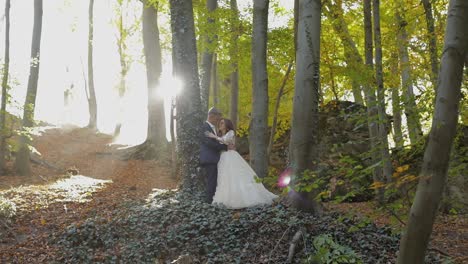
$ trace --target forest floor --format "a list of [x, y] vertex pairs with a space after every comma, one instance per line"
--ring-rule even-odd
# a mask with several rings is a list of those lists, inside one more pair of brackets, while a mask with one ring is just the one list
[[[326, 232], [342, 238], [339, 242], [348, 243], [361, 239], [376, 240], [369, 243], [350, 246], [363, 256], [365, 263], [371, 263], [377, 259], [392, 260], [397, 249], [398, 238], [382, 226], [391, 224], [389, 214], [375, 212], [371, 203], [360, 203], [333, 205], [325, 205], [331, 210], [344, 214], [355, 213], [361, 218], [370, 218], [375, 224], [364, 223], [360, 220], [344, 221], [336, 214], [331, 214], [322, 220], [291, 211], [281, 204], [266, 208], [230, 211], [222, 208], [214, 208], [197, 201], [185, 202], [173, 192], [165, 193], [154, 189], [175, 189], [178, 181], [171, 176], [169, 166], [160, 162], [135, 160], [123, 161], [112, 155], [104, 154], [114, 152], [118, 146], [112, 146], [112, 137], [80, 128], [59, 129], [50, 127], [34, 138], [34, 147], [42, 154], [41, 158], [60, 169], [56, 170], [33, 164], [33, 177], [0, 176], [0, 194], [16, 204], [16, 216], [9, 222], [0, 222], [0, 263], [74, 263], [93, 262], [126, 263], [131, 260], [153, 263], [156, 255], [164, 263], [186, 253], [194, 255], [189, 262], [205, 262], [210, 258], [217, 262], [264, 263], [270, 262], [282, 263], [289, 254], [289, 243], [300, 225], [304, 225], [308, 232], [319, 234]], [[432, 238], [430, 249], [435, 264], [447, 254], [456, 263], [468, 263], [468, 219], [463, 216], [438, 216]], [[212, 242], [205, 239], [210, 235], [221, 249], [215, 248]], [[306, 239], [304, 235], [303, 251], [307, 252]], [[240, 258], [231, 258], [230, 252], [234, 252]], [[297, 253], [298, 258], [308, 256], [304, 253]], [[361, 230], [350, 231], [354, 226]], [[337, 227], [330, 227], [331, 220]], [[207, 215], [218, 219], [206, 219]], [[210, 251], [215, 252], [216, 256], [211, 255]], [[169, 252], [173, 249], [180, 252]]]

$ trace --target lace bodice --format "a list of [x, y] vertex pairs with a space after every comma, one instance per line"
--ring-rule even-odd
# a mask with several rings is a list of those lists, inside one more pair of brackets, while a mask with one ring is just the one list
[[225, 134], [221, 139], [222, 139], [223, 143], [228, 144], [235, 144], [235, 134], [233, 130], [231, 130]]

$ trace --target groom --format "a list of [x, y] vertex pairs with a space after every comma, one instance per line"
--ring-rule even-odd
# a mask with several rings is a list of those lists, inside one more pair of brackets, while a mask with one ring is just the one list
[[[207, 132], [211, 132], [219, 137], [216, 126], [220, 120], [222, 116], [221, 112], [213, 107], [209, 109], [207, 119], [204, 123], [202, 129], [200, 137], [201, 141], [200, 152], [200, 164], [204, 170], [204, 174], [206, 185], [206, 194], [207, 202], [210, 203], [213, 201], [213, 197], [215, 193], [217, 184], [217, 176], [218, 172], [217, 168], [217, 164], [220, 158], [221, 151], [228, 151], [228, 146], [220, 143], [215, 139], [207, 137], [205, 134]], [[229, 149], [233, 148], [233, 146], [229, 146]]]

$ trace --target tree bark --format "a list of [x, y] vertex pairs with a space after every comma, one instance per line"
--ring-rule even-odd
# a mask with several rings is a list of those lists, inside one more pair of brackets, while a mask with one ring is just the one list
[[[34, 115], [35, 105], [39, 75], [40, 57], [40, 49], [42, 28], [43, 0], [34, 0], [34, 21], [31, 51], [31, 61], [27, 92], [24, 107], [22, 127], [22, 131], [26, 131], [34, 126]], [[16, 154], [15, 167], [16, 172], [20, 175], [29, 175], [31, 174], [29, 145], [32, 143], [28, 136], [24, 135], [20, 137], [19, 152]]]
[[231, 87], [230, 118], [234, 125], [234, 127], [237, 127], [238, 117], [238, 108], [239, 86], [239, 77], [238, 60], [239, 54], [238, 45], [238, 41], [240, 33], [240, 25], [239, 12], [237, 4], [237, 0], [230, 0], [231, 14], [231, 22], [230, 20], [231, 28], [231, 41], [230, 54], [232, 71], [231, 74]]
[[217, 38], [216, 33], [213, 32], [216, 21], [213, 14], [217, 7], [217, 0], [206, 0], [207, 16], [207, 23], [208, 29], [204, 32], [206, 32], [203, 37], [204, 41], [204, 48], [202, 56], [202, 60], [201, 83], [201, 95], [202, 111], [208, 111], [210, 85], [212, 78], [211, 76], [212, 70], [214, 47]]
[[429, 49], [431, 64], [431, 79], [435, 90], [437, 87], [437, 80], [439, 72], [438, 66], [437, 43], [437, 39], [435, 31], [435, 23], [433, 15], [433, 10], [432, 5], [430, 0], [421, 0], [425, 11], [426, 22], [429, 40]]
[[464, 58], [468, 55], [468, 36], [465, 31], [468, 23], [468, 2], [464, 0], [451, 0], [449, 4], [444, 48], [441, 60], [441, 69], [438, 82], [436, 101], [431, 130], [424, 156], [424, 160], [414, 201], [410, 211], [407, 229], [401, 238], [400, 247], [397, 263], [401, 264], [408, 263], [424, 263], [425, 254], [438, 208], [444, 188], [445, 188], [451, 148], [455, 136], [458, 118], [461, 95], [461, 84], [463, 77]]
[[[320, 41], [321, 19], [321, 4], [320, 0], [299, 0], [299, 12], [298, 35], [296, 58], [296, 73], [290, 145], [289, 149], [291, 165], [294, 172], [293, 174], [292, 185], [293, 190], [296, 183], [301, 182], [304, 173], [315, 171], [318, 160], [318, 153], [317, 149], [319, 136], [318, 133], [318, 112], [320, 77]], [[315, 199], [317, 189], [310, 192], [300, 190], [291, 192], [289, 197], [294, 207], [320, 215], [322, 212], [322, 206]]]
[[254, 0], [253, 11], [253, 24], [252, 47], [252, 110], [249, 142], [250, 156], [250, 162], [253, 169], [256, 173], [258, 177], [265, 177], [268, 173], [268, 160], [267, 156], [268, 136], [268, 87], [267, 64], [267, 37], [269, 0]]
[[[372, 9], [371, 0], [364, 0], [363, 4], [364, 16], [365, 46], [365, 59], [366, 71], [364, 72], [366, 77], [366, 84], [364, 85], [367, 108], [368, 120], [368, 125], [371, 147], [371, 157], [374, 165], [378, 163], [380, 154], [377, 149], [378, 139], [378, 115], [377, 102], [373, 86], [375, 83], [375, 79], [373, 76], [373, 42], [372, 38], [373, 34], [372, 27]], [[373, 182], [382, 182], [382, 166], [378, 165], [374, 167], [373, 174]], [[384, 198], [384, 191], [381, 187], [376, 190], [376, 197], [378, 202], [382, 203]]]
[[284, 93], [284, 89], [289, 78], [290, 73], [294, 62], [290, 62], [287, 69], [285, 74], [280, 88], [277, 95], [276, 100], [273, 118], [273, 121], [271, 129], [268, 147], [267, 152], [268, 157], [270, 157], [271, 151], [273, 147], [275, 134], [276, 134], [277, 125], [279, 108], [281, 101], [281, 99]]
[[180, 0], [170, 0], [171, 26], [172, 31], [173, 63], [173, 69], [175, 76], [181, 80], [183, 84], [183, 92], [177, 96], [176, 110], [177, 112], [177, 132], [178, 156], [181, 162], [181, 171], [183, 182], [183, 188], [188, 189], [194, 187], [193, 176], [197, 175], [197, 170], [199, 154], [199, 136], [204, 114], [201, 110], [200, 89], [198, 73], [197, 56], [192, 1]]
[[93, 36], [93, 14], [94, 0], [90, 0], [89, 5], [89, 21], [88, 44], [88, 83], [89, 93], [88, 104], [89, 112], [90, 116], [88, 126], [90, 129], [97, 130], [97, 102], [94, 84], [93, 58], [93, 41], [94, 43]]
[[144, 5], [142, 17], [143, 39], [144, 51], [146, 66], [146, 71], [148, 91], [148, 127], [146, 143], [149, 143], [151, 148], [158, 152], [165, 149], [167, 145], [165, 120], [164, 107], [164, 98], [158, 95], [158, 90], [161, 89], [160, 85], [160, 79], [162, 71], [162, 59], [160, 42], [159, 38], [158, 17], [158, 9], [157, 4], [149, 4], [145, 3]]
[[388, 122], [386, 113], [385, 98], [385, 93], [383, 77], [382, 54], [381, 36], [380, 27], [380, 0], [373, 0], [373, 13], [374, 31], [375, 53], [375, 57], [377, 89], [377, 99], [379, 122], [378, 128], [379, 134], [379, 144], [378, 144], [381, 155], [381, 159], [383, 164], [383, 177], [387, 182], [391, 182], [392, 178], [393, 170], [391, 162], [389, 153], [387, 124]]
[[401, 12], [397, 9], [396, 16], [396, 20], [399, 25], [398, 38], [397, 44], [398, 43], [400, 66], [401, 76], [401, 81], [403, 89], [405, 93], [404, 99], [405, 113], [407, 121], [408, 131], [409, 136], [411, 144], [415, 145], [422, 135], [421, 127], [419, 117], [419, 113], [416, 106], [411, 75], [411, 70], [409, 61], [408, 46], [408, 36], [406, 31], [406, 27], [407, 23], [404, 18]]
[[362, 90], [361, 83], [362, 83], [360, 71], [363, 65], [363, 61], [360, 55], [356, 45], [349, 32], [347, 23], [344, 19], [344, 11], [342, 5], [342, 0], [337, 0], [334, 5], [327, 1], [323, 3], [328, 4], [327, 8], [324, 8], [326, 15], [332, 19], [332, 25], [334, 30], [340, 38], [344, 48], [344, 53], [347, 65], [347, 70], [350, 81], [351, 79], [353, 97], [355, 102], [362, 105], [365, 103], [362, 96]]
[[10, 54], [10, 12], [11, 2], [10, 0], [6, 0], [5, 5], [5, 43], [4, 64], [2, 84], [2, 94], [0, 116], [0, 175], [3, 175], [5, 171], [5, 159], [7, 147], [6, 140], [6, 112], [6, 106], [9, 94], [8, 93], [9, 68]]

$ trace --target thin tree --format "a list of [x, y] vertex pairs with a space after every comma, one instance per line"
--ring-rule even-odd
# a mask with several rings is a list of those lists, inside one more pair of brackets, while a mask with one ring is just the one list
[[219, 88], [218, 69], [218, 64], [217, 53], [215, 53], [213, 57], [212, 74], [212, 82], [213, 96], [213, 105], [216, 107], [218, 107], [219, 103]]
[[[34, 113], [39, 75], [40, 57], [40, 48], [42, 28], [43, 0], [34, 0], [34, 21], [31, 51], [31, 61], [27, 92], [24, 107], [22, 126], [22, 130], [26, 133], [34, 126]], [[20, 175], [30, 175], [31, 173], [29, 144], [30, 146], [31, 141], [27, 135], [21, 135], [18, 153], [16, 154], [15, 167], [16, 172]]]
[[90, 114], [88, 126], [89, 128], [94, 130], [97, 129], [97, 102], [94, 84], [93, 58], [93, 43], [94, 45], [93, 33], [94, 21], [93, 23], [94, 11], [93, 13], [94, 5], [94, 0], [90, 0], [89, 5], [89, 20], [88, 43], [88, 87], [89, 91], [88, 102], [89, 114]]
[[382, 54], [382, 50], [380, 26], [380, 0], [373, 0], [373, 18], [375, 50], [375, 66], [377, 86], [377, 101], [379, 121], [378, 125], [379, 137], [379, 144], [380, 156], [382, 163], [383, 174], [383, 178], [388, 182], [392, 181], [393, 168], [391, 162], [389, 153], [387, 124], [388, 122], [386, 113], [385, 98], [385, 93], [383, 77]]
[[351, 82], [352, 91], [355, 102], [363, 105], [364, 101], [362, 95], [361, 79], [360, 75], [360, 70], [362, 69], [363, 61], [362, 57], [359, 54], [356, 44], [349, 33], [348, 26], [344, 18], [344, 11], [342, 5], [342, 1], [338, 0], [333, 4], [329, 1], [323, 1], [327, 5], [324, 9], [324, 13], [332, 19], [332, 25], [334, 30], [338, 35], [343, 45], [345, 58], [347, 66], [347, 72]]
[[449, 4], [446, 31], [443, 50], [436, 98], [431, 130], [424, 156], [424, 160], [414, 201], [410, 211], [407, 228], [401, 239], [399, 254], [397, 260], [397, 264], [416, 263], [424, 263], [425, 254], [432, 230], [435, 218], [446, 182], [452, 144], [455, 136], [459, 112], [459, 105], [461, 98], [461, 86], [463, 75], [464, 60], [468, 57], [468, 36], [465, 31], [468, 24], [468, 2], [464, 0], [451, 0]]
[[207, 16], [207, 27], [204, 33], [203, 40], [204, 38], [204, 47], [202, 56], [201, 75], [201, 96], [202, 108], [204, 111], [208, 111], [209, 95], [210, 87], [213, 61], [214, 55], [213, 57], [217, 37], [214, 29], [216, 21], [215, 19], [214, 12], [217, 8], [217, 0], [206, 0]]
[[272, 128], [271, 126], [269, 141], [267, 152], [268, 157], [270, 157], [274, 142], [274, 139], [276, 132], [278, 120], [278, 114], [281, 101], [282, 98], [284, 94], [284, 88], [285, 88], [290, 75], [293, 64], [293, 62], [290, 62], [287, 69], [282, 81], [280, 88], [276, 97], [275, 108], [274, 107], [273, 119]]
[[404, 102], [406, 119], [407, 119], [408, 132], [411, 144], [416, 144], [422, 135], [421, 127], [419, 117], [419, 115], [416, 104], [411, 75], [411, 66], [409, 61], [408, 46], [408, 35], [406, 29], [407, 23], [402, 12], [398, 9], [396, 13], [396, 18], [399, 28], [397, 35], [398, 41], [397, 40], [398, 45], [401, 76], [401, 81], [402, 87], [404, 91]]
[[[392, 110], [393, 116], [392, 120], [393, 128], [393, 137], [395, 144], [396, 149], [402, 149], [404, 145], [404, 141], [402, 129], [402, 124], [400, 94], [400, 86], [396, 82], [392, 82]], [[398, 58], [394, 58], [397, 56], [392, 56], [390, 60], [390, 68], [392, 79], [396, 78], [393, 76], [398, 76]]]
[[231, 70], [231, 86], [230, 109], [230, 118], [236, 128], [237, 125], [238, 117], [238, 109], [239, 87], [239, 77], [238, 60], [239, 56], [238, 41], [240, 33], [240, 23], [239, 12], [237, 4], [237, 0], [230, 0], [231, 16], [230, 20], [231, 32], [231, 44], [230, 48]]
[[183, 92], [178, 95], [176, 104], [177, 118], [177, 134], [178, 154], [181, 164], [181, 172], [183, 180], [183, 187], [187, 189], [193, 186], [192, 176], [197, 175], [200, 127], [203, 121], [203, 114], [201, 110], [200, 89], [198, 71], [193, 11], [192, 1], [180, 0], [170, 0], [170, 4], [173, 56], [173, 71], [176, 77], [180, 79], [183, 85]]
[[5, 158], [7, 146], [6, 143], [6, 106], [9, 94], [8, 93], [9, 68], [10, 56], [10, 9], [11, 5], [10, 0], [6, 0], [5, 7], [5, 45], [4, 66], [2, 84], [2, 94], [0, 116], [0, 174], [3, 174], [5, 170]]
[[437, 80], [439, 71], [438, 69], [438, 65], [437, 42], [437, 37], [435, 31], [435, 22], [433, 14], [433, 8], [430, 0], [421, 0], [424, 8], [429, 41], [429, 51], [431, 63], [431, 79], [435, 90], [437, 86]]
[[[292, 180], [292, 186], [301, 181], [302, 176], [306, 173], [315, 170], [318, 160], [318, 153], [317, 149], [319, 137], [318, 133], [318, 113], [319, 97], [320, 75], [320, 41], [321, 19], [321, 4], [320, 0], [299, 0], [299, 8], [297, 40], [295, 89], [293, 107], [292, 123], [290, 145], [289, 149], [291, 165], [295, 176]], [[293, 206], [320, 215], [322, 212], [322, 206], [315, 199], [316, 191], [306, 192], [299, 191], [290, 193], [290, 197]]]
[[[368, 127], [371, 146], [371, 157], [374, 164], [378, 164], [380, 162], [379, 158], [380, 154], [377, 149], [378, 139], [378, 118], [377, 100], [373, 86], [375, 83], [375, 79], [373, 75], [374, 66], [373, 63], [373, 45], [372, 14], [372, 7], [371, 0], [364, 0], [363, 3], [364, 18], [365, 46], [365, 63], [366, 67], [364, 72], [367, 81], [364, 86], [365, 97], [366, 97]], [[382, 182], [382, 167], [379, 165], [375, 165], [373, 172], [373, 182]], [[383, 189], [379, 187], [376, 191], [377, 200], [383, 203], [384, 196]]]
[[268, 137], [268, 87], [267, 64], [267, 37], [269, 0], [254, 0], [253, 7], [253, 23], [252, 46], [252, 107], [250, 133], [249, 138], [250, 162], [253, 169], [259, 177], [265, 177], [268, 173], [268, 159], [267, 155]]

